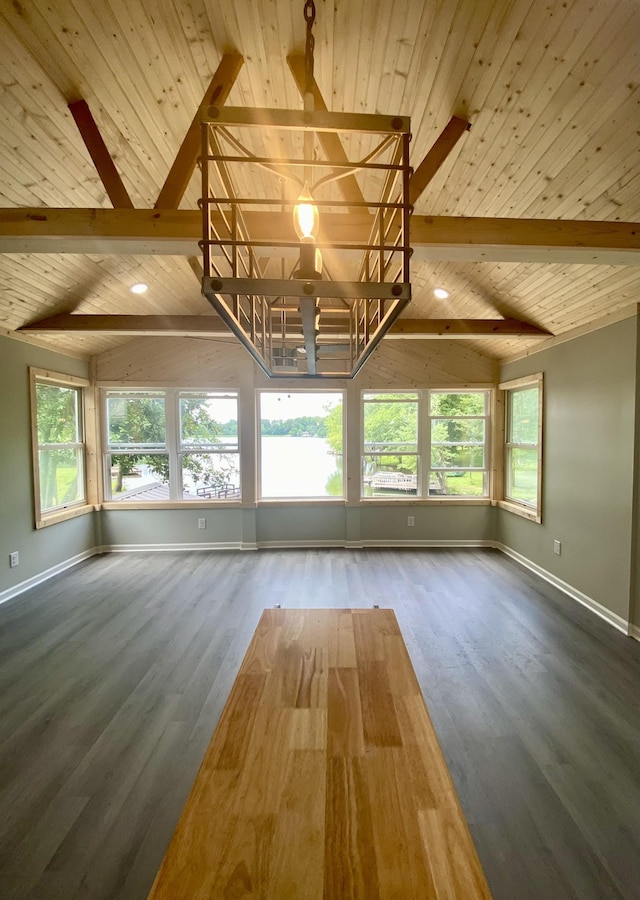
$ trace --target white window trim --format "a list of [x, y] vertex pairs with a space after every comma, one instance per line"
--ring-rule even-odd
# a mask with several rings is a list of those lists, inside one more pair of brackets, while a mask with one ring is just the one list
[[[542, 524], [542, 483], [543, 461], [543, 409], [544, 379], [542, 371], [533, 374], [499, 384], [498, 389], [501, 393], [503, 412], [502, 471], [503, 473], [501, 495], [497, 502], [498, 507], [525, 518], [538, 524]], [[538, 441], [537, 446], [538, 456], [537, 479], [537, 502], [535, 506], [506, 496], [507, 444], [508, 426], [507, 419], [509, 406], [506, 395], [509, 391], [538, 387]]]
[[[94, 390], [89, 380], [45, 369], [29, 367], [29, 379], [31, 418], [33, 487], [34, 493], [34, 528], [39, 529], [90, 513], [98, 509], [96, 420]], [[39, 448], [37, 424], [37, 401], [36, 384], [45, 382], [61, 387], [81, 388], [82, 406], [83, 451], [85, 499], [48, 512], [41, 509]]]

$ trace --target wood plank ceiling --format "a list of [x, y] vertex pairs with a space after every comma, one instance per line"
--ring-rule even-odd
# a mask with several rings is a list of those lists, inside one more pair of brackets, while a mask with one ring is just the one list
[[[0, 326], [7, 332], [56, 313], [163, 315], [209, 315], [186, 252], [176, 256], [145, 253], [112, 254], [107, 242], [72, 252], [40, 253], [35, 245], [16, 243], [10, 219], [15, 207], [110, 208], [111, 204], [68, 106], [85, 100], [134, 208], [152, 210], [192, 119], [224, 54], [237, 53], [245, 59], [226, 102], [233, 105], [300, 109], [300, 95], [286, 57], [304, 52], [303, 0], [166, 0], [162, 3], [77, 0], [0, 0], [0, 251]], [[454, 115], [471, 124], [418, 199], [414, 216], [492, 217], [632, 223], [640, 220], [640, 6], [636, 0], [551, 0], [542, 6], [534, 0], [317, 0], [315, 75], [321, 95], [332, 111], [396, 113], [412, 117], [412, 162], [416, 168]], [[532, 255], [496, 253], [471, 259], [418, 247], [412, 265], [413, 300], [404, 318], [514, 318], [560, 334], [619, 313], [640, 299], [639, 252], [610, 264], [585, 251], [584, 261], [531, 261]], [[129, 335], [61, 333], [39, 339], [62, 350], [91, 356], [131, 339]], [[539, 344], [540, 338], [506, 336], [470, 339], [470, 346], [499, 360]], [[196, 171], [179, 208], [196, 209], [200, 190]], [[150, 284], [146, 295], [133, 296], [128, 287], [139, 280]], [[446, 302], [432, 296], [437, 285], [450, 291]]]

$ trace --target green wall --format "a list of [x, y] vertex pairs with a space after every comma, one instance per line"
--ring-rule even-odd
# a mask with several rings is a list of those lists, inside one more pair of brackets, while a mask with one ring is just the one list
[[[637, 549], [632, 533], [634, 514], [634, 472], [637, 365], [637, 318], [630, 318], [502, 367], [501, 382], [541, 371], [544, 375], [543, 468], [542, 525], [536, 524], [504, 510], [497, 510], [496, 539], [623, 619], [628, 621], [633, 562]], [[553, 540], [562, 541], [561, 556], [553, 554]]]
[[[256, 508], [155, 510], [102, 510], [100, 517], [100, 545], [107, 548], [148, 549], [222, 546], [253, 549], [257, 546], [300, 545], [309, 544], [331, 546], [384, 545], [484, 544], [493, 540], [493, 509], [489, 506], [418, 506], [395, 503], [347, 506], [343, 503], [313, 503], [298, 502], [263, 505]], [[206, 518], [206, 528], [198, 529], [198, 518]], [[408, 516], [414, 517], [414, 526], [408, 526]]]
[[[36, 531], [34, 525], [31, 432], [28, 367], [32, 366], [84, 378], [88, 378], [88, 364], [83, 361], [0, 335], [0, 413], [2, 420], [0, 435], [0, 594], [78, 556], [91, 551], [96, 546], [95, 519], [97, 514], [92, 513]], [[20, 553], [20, 565], [12, 570], [9, 566], [9, 554], [16, 550]]]

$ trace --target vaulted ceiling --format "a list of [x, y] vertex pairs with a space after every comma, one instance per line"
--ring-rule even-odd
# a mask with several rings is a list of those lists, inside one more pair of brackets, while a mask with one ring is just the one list
[[[622, 312], [640, 299], [640, 209], [640, 6], [636, 0], [424, 0], [316, 0], [315, 77], [319, 93], [332, 111], [399, 114], [412, 117], [412, 165], [417, 168], [454, 116], [471, 124], [451, 144], [419, 193], [412, 222], [412, 301], [399, 323], [408, 319], [407, 330], [419, 330], [416, 320], [512, 318], [559, 336]], [[302, 0], [100, 0], [0, 0], [0, 326], [9, 332], [59, 313], [116, 315], [209, 316], [212, 312], [193, 273], [198, 234], [199, 176], [195, 170], [172, 218], [165, 199], [154, 209], [184, 139], [217, 72], [229, 105], [301, 109], [301, 100], [289, 57], [304, 53], [305, 27]], [[61, 331], [38, 339], [65, 352], [94, 355], [133, 338], [115, 327], [106, 331]], [[524, 335], [469, 336], [469, 346], [500, 359], [541, 344], [523, 327]], [[90, 132], [104, 142], [103, 160], [94, 165], [85, 143]], [[129, 286], [142, 280], [150, 286], [145, 295], [131, 295]], [[434, 298], [434, 287], [445, 287], [448, 300]]]

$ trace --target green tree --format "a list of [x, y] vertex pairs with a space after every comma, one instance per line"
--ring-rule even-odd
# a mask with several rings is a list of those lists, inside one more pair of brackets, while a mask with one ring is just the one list
[[[455, 470], [456, 466], [463, 468], [483, 464], [483, 460], [477, 458], [478, 450], [476, 445], [484, 443], [484, 420], [475, 417], [485, 415], [485, 395], [481, 393], [469, 393], [433, 392], [431, 396], [431, 466], [437, 468]], [[440, 491], [447, 492], [447, 471], [437, 471], [432, 475], [437, 479]]]
[[304, 416], [292, 419], [280, 420], [261, 419], [261, 434], [264, 436], [301, 436], [326, 437], [325, 421], [323, 417], [317, 416]]
[[[215, 444], [220, 435], [221, 428], [208, 411], [206, 398], [181, 398], [180, 402], [181, 444], [193, 447], [194, 453], [185, 453], [182, 457], [183, 469], [189, 471], [195, 480], [209, 486], [219, 486], [228, 481], [234, 465], [222, 455], [194, 451]], [[164, 398], [156, 396], [149, 397], [109, 398], [109, 441], [112, 446], [131, 446], [164, 449], [166, 445], [166, 427]], [[117, 467], [114, 492], [121, 492], [123, 488], [123, 477], [133, 473], [137, 465], [144, 464], [164, 483], [169, 483], [169, 459], [166, 453], [134, 453], [114, 453], [111, 458], [113, 466]]]
[[363, 414], [364, 418], [364, 433], [365, 453], [369, 450], [369, 461], [373, 467], [411, 474], [417, 473], [417, 452], [418, 404], [414, 395], [389, 394], [377, 396], [375, 401], [365, 401]]
[[324, 435], [330, 447], [336, 455], [342, 455], [343, 451], [343, 404], [341, 403], [331, 408], [327, 408], [327, 414], [324, 420]]
[[[139, 446], [164, 448], [166, 441], [166, 430], [164, 398], [155, 396], [148, 397], [108, 397], [108, 417], [109, 445], [114, 446]], [[138, 453], [116, 453], [111, 456], [111, 463], [116, 469], [116, 482], [112, 490], [117, 493], [123, 491], [123, 477], [134, 473], [138, 464], [146, 464], [164, 483], [168, 482], [169, 476], [167, 455]]]

